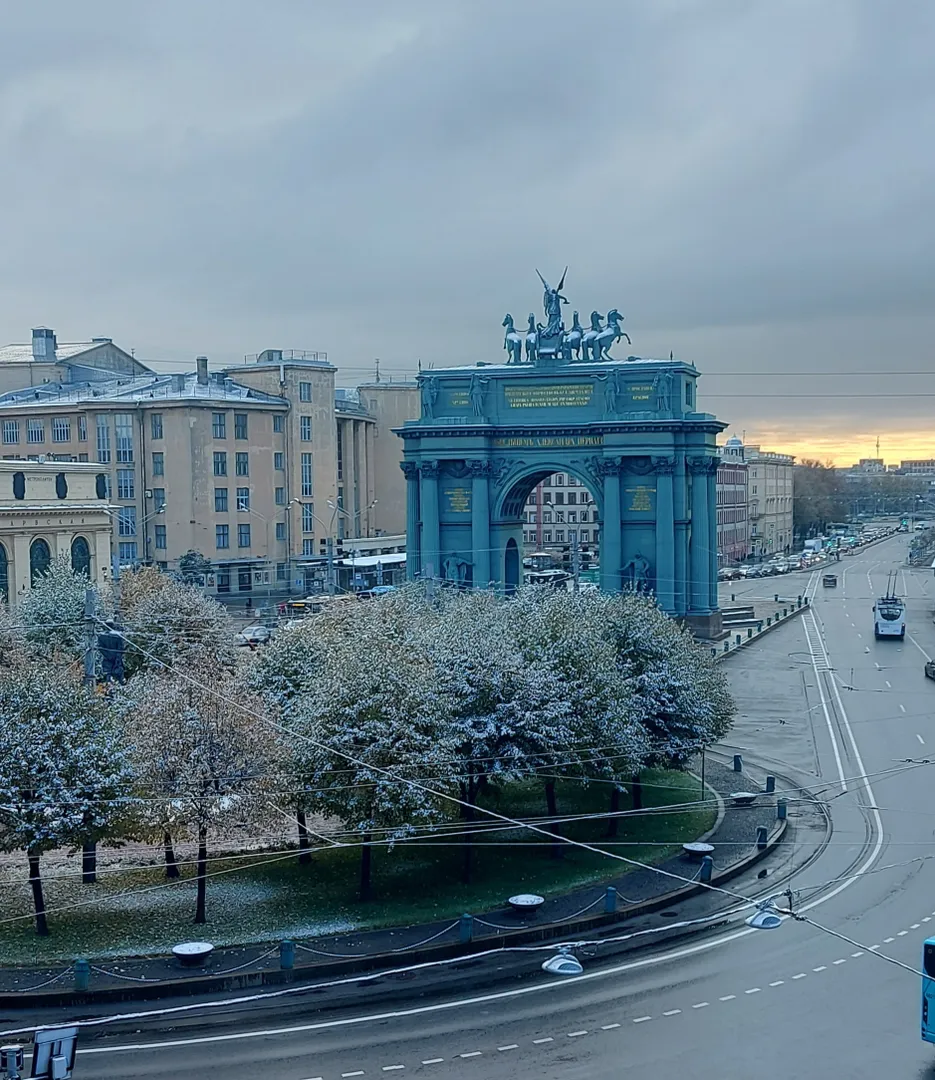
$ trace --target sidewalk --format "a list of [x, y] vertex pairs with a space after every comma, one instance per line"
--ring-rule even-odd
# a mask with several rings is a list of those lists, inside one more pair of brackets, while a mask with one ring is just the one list
[[[636, 869], [607, 882], [548, 899], [535, 915], [519, 914], [506, 906], [458, 920], [295, 941], [294, 970], [281, 967], [279, 942], [217, 949], [204, 969], [182, 970], [170, 956], [91, 962], [88, 990], [76, 992], [74, 965], [37, 968], [0, 968], [0, 1008], [6, 1010], [47, 1005], [142, 999], [271, 985], [461, 956], [507, 944], [516, 945], [548, 940], [599, 936], [612, 926], [615, 934], [625, 921], [627, 931], [667, 926], [667, 919], [690, 917], [681, 909], [674, 913], [673, 906], [694, 898], [692, 918], [708, 916], [733, 905], [729, 898], [696, 884], [700, 865], [679, 854], [651, 870]], [[703, 838], [714, 846], [714, 885], [737, 876], [764, 857], [773, 855], [782, 839], [786, 823], [778, 823], [775, 797], [759, 794], [755, 806], [735, 807], [728, 796], [754, 782], [707, 756], [705, 774], [708, 796], [717, 795], [720, 811], [714, 828]], [[757, 850], [758, 825], [769, 827], [769, 843], [765, 850]], [[809, 854], [795, 844], [795, 858]], [[777, 779], [777, 788], [783, 789], [787, 783]]]

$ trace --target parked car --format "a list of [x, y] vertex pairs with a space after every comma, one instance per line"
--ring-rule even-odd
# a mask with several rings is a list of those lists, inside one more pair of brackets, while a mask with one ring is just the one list
[[929, 659], [924, 666], [924, 673], [926, 677], [935, 680], [935, 661]]
[[260, 644], [267, 644], [271, 639], [272, 633], [268, 627], [257, 624], [246, 627], [238, 633], [235, 640], [238, 646], [247, 646], [254, 648]]

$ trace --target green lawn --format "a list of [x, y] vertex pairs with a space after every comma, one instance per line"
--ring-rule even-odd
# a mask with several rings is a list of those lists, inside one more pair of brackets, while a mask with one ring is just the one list
[[[501, 905], [510, 893], [530, 890], [548, 896], [618, 877], [624, 868], [619, 861], [564, 845], [562, 859], [550, 858], [549, 842], [527, 831], [487, 833], [475, 843], [472, 883], [461, 882], [462, 850], [458, 841], [405, 843], [373, 850], [373, 900], [363, 905], [357, 898], [360, 850], [317, 850], [310, 866], [299, 866], [294, 855], [272, 861], [270, 854], [210, 864], [211, 871], [233, 870], [208, 881], [208, 926], [193, 928], [194, 890], [191, 867], [186, 865], [183, 880], [168, 887], [139, 891], [165, 882], [160, 868], [104, 875], [96, 886], [82, 886], [76, 875], [46, 882], [51, 937], [37, 938], [29, 921], [0, 923], [0, 963], [30, 963], [86, 956], [140, 955], [163, 952], [196, 934], [218, 944], [235, 944], [454, 918], [464, 911], [482, 912]], [[606, 849], [645, 862], [662, 862], [684, 842], [696, 838], [713, 825], [714, 810], [701, 809], [623, 818], [615, 841], [606, 841], [607, 821], [581, 822], [561, 827], [568, 837], [604, 845]], [[648, 771], [644, 776], [644, 808], [684, 803], [699, 798], [699, 782], [686, 774]], [[609, 785], [557, 781], [558, 814], [589, 814], [608, 810]], [[516, 783], [486, 804], [510, 816], [544, 815], [546, 807], [541, 783]], [[22, 883], [5, 890], [4, 919], [32, 911], [24, 864]], [[93, 898], [94, 903], [59, 912], [53, 909]], [[621, 809], [629, 809], [629, 796], [621, 799]]]

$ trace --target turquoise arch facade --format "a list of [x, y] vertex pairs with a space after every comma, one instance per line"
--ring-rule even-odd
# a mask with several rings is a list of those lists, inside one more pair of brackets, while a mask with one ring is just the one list
[[654, 592], [662, 609], [708, 633], [717, 629], [717, 528], [716, 507], [717, 435], [726, 426], [712, 415], [696, 412], [697, 369], [683, 362], [635, 359], [558, 365], [551, 369], [533, 365], [480, 365], [429, 371], [421, 376], [422, 415], [396, 431], [405, 444], [402, 466], [407, 482], [407, 576], [448, 580], [465, 586], [511, 590], [521, 569], [524, 505], [535, 484], [554, 472], [569, 472], [589, 488], [599, 508], [601, 589], [610, 593], [633, 587]]

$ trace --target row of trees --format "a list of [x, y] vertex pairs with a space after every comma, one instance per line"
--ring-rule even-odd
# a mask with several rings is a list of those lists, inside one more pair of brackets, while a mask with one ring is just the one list
[[211, 839], [234, 822], [254, 827], [284, 813], [295, 822], [299, 861], [311, 861], [308, 814], [339, 822], [361, 845], [361, 897], [369, 897], [372, 844], [393, 842], [461, 817], [466, 823], [462, 875], [471, 877], [471, 827], [483, 794], [520, 778], [541, 777], [545, 811], [556, 816], [555, 777], [610, 781], [612, 811], [622, 791], [648, 766], [683, 767], [700, 748], [724, 735], [733, 710], [723, 676], [708, 654], [645, 597], [522, 592], [508, 603], [490, 594], [406, 589], [368, 604], [347, 605], [286, 628], [262, 654], [236, 655], [224, 610], [195, 589], [148, 569], [122, 578], [120, 597], [100, 597], [101, 613], [117, 616], [127, 639], [127, 683], [104, 695], [82, 684], [84, 592], [88, 582], [57, 564], [19, 612], [2, 627], [0, 677], [0, 847], [26, 853], [39, 933], [47, 932], [40, 874], [40, 855], [52, 849], [133, 837], [162, 845], [167, 878], [180, 876], [174, 847], [180, 839], [196, 841], [196, 923], [205, 921], [208, 854]]

